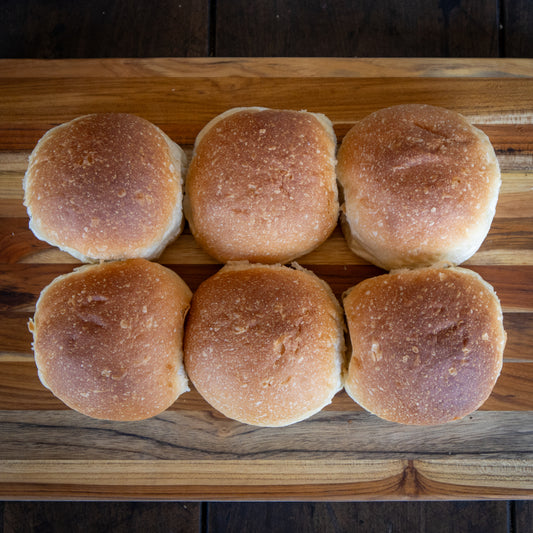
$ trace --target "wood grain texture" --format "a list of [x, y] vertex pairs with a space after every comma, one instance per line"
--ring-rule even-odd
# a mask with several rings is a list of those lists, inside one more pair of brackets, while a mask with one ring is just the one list
[[[431, 459], [431, 464], [448, 464], [458, 469], [462, 460], [470, 469], [470, 476], [474, 481], [476, 460], [483, 466], [492, 465], [495, 473], [509, 462], [511, 468], [520, 466], [524, 471], [512, 484], [526, 486], [533, 484], [532, 467], [527, 461], [533, 452], [532, 429], [527, 426], [529, 412], [475, 412], [461, 420], [441, 426], [424, 427], [399, 425], [384, 421], [364, 411], [325, 411], [315, 415], [305, 423], [283, 428], [265, 428], [244, 426], [221, 415], [212, 409], [189, 409], [170, 410], [148, 421], [121, 423], [90, 419], [70, 410], [56, 411], [4, 411], [0, 413], [3, 454], [2, 480], [13, 479], [22, 468], [26, 477], [35, 476], [44, 478], [51, 472], [55, 472], [57, 483], [61, 475], [60, 461], [69, 466], [72, 479], [87, 466], [82, 461], [91, 461], [92, 483], [105, 482], [112, 484], [145, 481], [151, 474], [153, 484], [188, 484], [187, 479], [197, 476], [194, 483], [259, 485], [268, 478], [272, 484], [293, 484], [297, 480], [313, 483], [312, 476], [316, 473], [323, 480], [347, 481], [353, 476], [379, 476], [378, 466], [363, 461], [379, 460], [384, 469], [388, 469], [394, 461]], [[158, 461], [174, 461], [173, 468], [188, 478], [174, 479], [170, 471], [165, 475], [165, 464], [158, 465]], [[132, 479], [112, 479], [111, 461], [123, 473], [132, 472]], [[32, 470], [32, 461], [46, 468], [44, 472]], [[280, 476], [279, 465], [288, 470]], [[456, 474], [452, 469], [447, 480]], [[302, 465], [308, 470], [297, 472]]]
[[170, 532], [197, 533], [200, 527], [200, 503], [171, 503], [125, 502], [114, 503], [92, 502], [11, 502], [5, 503], [3, 533], [33, 533], [37, 532], [66, 533], [87, 533], [109, 531], [116, 533], [166, 533]]
[[[328, 500], [375, 499], [377, 494], [380, 500], [417, 499], [480, 499], [480, 488], [485, 498], [494, 499], [508, 498], [514, 494], [517, 498], [529, 496], [532, 490], [531, 471], [523, 465], [527, 456], [500, 456], [481, 461], [475, 456], [456, 455], [453, 460], [441, 460], [421, 455], [419, 459], [406, 460], [356, 457], [349, 462], [317, 459], [301, 460], [280, 459], [272, 461], [238, 459], [238, 463], [227, 461], [199, 461], [193, 465], [188, 461], [89, 461], [3, 461], [1, 466], [0, 495], [6, 500], [28, 497], [60, 498], [74, 493], [78, 499], [116, 498], [135, 499], [145, 494], [144, 499], [168, 499], [175, 495], [183, 499], [224, 500], [262, 500], [273, 499]], [[277, 477], [272, 470], [281, 465], [284, 469], [284, 478]]]
[[334, 57], [320, 58], [308, 57], [256, 58], [202, 57], [196, 58], [162, 57], [132, 59], [116, 58], [101, 58], [49, 60], [29, 59], [5, 59], [0, 62], [0, 78], [45, 78], [49, 79], [66, 78], [143, 78], [156, 76], [170, 78], [193, 78], [197, 77], [214, 78], [238, 76], [248, 78], [369, 78], [441, 77], [452, 78], [481, 78], [532, 77], [531, 61], [523, 58], [468, 58], [454, 59], [434, 57], [422, 58], [403, 57], [399, 58], [360, 58]]
[[504, 18], [503, 22], [505, 31], [504, 48], [504, 52], [507, 57], [522, 57], [533, 58], [533, 4], [528, 0], [513, 0], [503, 2]]
[[[120, 78], [48, 79], [4, 78], [0, 80], [0, 128], [10, 134], [2, 139], [3, 150], [30, 150], [47, 129], [82, 114], [110, 110], [135, 113], [157, 124], [179, 144], [191, 145], [202, 127], [213, 117], [231, 107], [261, 104], [266, 107], [303, 109], [325, 113], [334, 123], [349, 124], [382, 107], [385, 101], [388, 105], [417, 102], [444, 106], [465, 114], [474, 124], [497, 120], [502, 124], [531, 124], [533, 120], [533, 78], [462, 78], [458, 80], [445, 78], [301, 78], [296, 84], [293, 78], [243, 78], [236, 76], [213, 79], [199, 78], [176, 79], [161, 77], [124, 79]], [[48, 103], [45, 111], [39, 103], [44, 98]]]
[[[14, 311], [33, 312], [36, 300], [41, 290], [57, 276], [71, 271], [77, 264], [66, 263], [62, 264], [28, 264], [4, 265], [0, 274], [0, 288], [5, 291], [2, 300], [3, 310], [9, 312]], [[530, 312], [532, 298], [528, 289], [533, 269], [530, 265], [508, 267], [487, 265], [470, 267], [495, 287], [505, 312]], [[314, 264], [301, 261], [302, 265], [311, 269], [320, 277], [328, 281], [336, 295], [340, 296], [343, 291], [368, 277], [383, 274], [384, 271], [375, 266], [365, 265], [343, 265], [340, 271], [336, 265], [326, 265]], [[213, 264], [179, 264], [163, 262], [161, 263], [178, 273], [188, 284], [192, 290], [196, 289], [199, 283], [220, 269], [221, 265]]]
[[280, 533], [292, 533], [296, 531], [323, 533], [335, 533], [361, 531], [367, 533], [400, 532], [410, 532], [453, 533], [467, 531], [471, 533], [508, 533], [507, 506], [506, 502], [392, 502], [388, 503], [376, 502], [338, 503], [257, 503], [232, 503], [219, 502], [211, 503], [208, 524], [209, 531], [224, 531], [228, 533], [254, 533], [262, 530]]
[[533, 501], [517, 501], [512, 504], [513, 505], [514, 515], [513, 517], [514, 533], [533, 533]]
[[436, 1], [412, 0], [400, 3], [387, 0], [366, 0], [355, 2], [340, 0], [333, 2], [282, 0], [271, 2], [250, 3], [243, 0], [218, 0], [216, 12], [216, 33], [215, 50], [217, 56], [318, 56], [355, 56], [388, 57], [393, 56], [468, 57], [494, 57], [498, 55], [498, 5], [496, 1]]
[[204, 56], [208, 54], [208, 0], [159, 0], [156, 5], [146, 0], [131, 2], [124, 0], [109, 2], [105, 0], [96, 0], [74, 7], [69, 0], [61, 0], [44, 2], [37, 0], [4, 0], [1, 5], [0, 30], [0, 58], [58, 58], [111, 57]]
[[[311, 60], [190, 60], [25, 61], [0, 61], [0, 494], [5, 498], [122, 499], [299, 499], [304, 500], [533, 498], [533, 351], [533, 187], [533, 63], [529, 61], [479, 61], [395, 60]], [[355, 121], [378, 108], [414, 99], [461, 110], [492, 138], [503, 170], [503, 185], [494, 224], [483, 246], [466, 264], [494, 285], [503, 305], [505, 326], [509, 335], [503, 372], [491, 396], [478, 412], [452, 424], [430, 428], [406, 427], [388, 423], [362, 410], [344, 393], [339, 393], [328, 407], [307, 421], [283, 429], [253, 428], [230, 420], [213, 410], [195, 390], [183, 395], [163, 415], [138, 423], [115, 423], [89, 419], [67, 408], [38, 382], [27, 323], [42, 288], [59, 275], [71, 271], [79, 262], [32, 236], [22, 201], [21, 182], [32, 146], [49, 127], [89, 111], [135, 111], [158, 124], [190, 153], [196, 134], [213, 115], [237, 104], [303, 108], [324, 112], [333, 120], [339, 141]], [[338, 227], [324, 245], [299, 261], [329, 283], [337, 296], [354, 284], [383, 272], [350, 253]], [[197, 246], [188, 229], [162, 255], [159, 261], [180, 274], [193, 290], [221, 267]]]
[[[0, 409], [7, 410], [33, 409], [46, 410], [63, 410], [68, 408], [42, 386], [37, 376], [36, 368], [31, 354], [27, 353], [29, 347], [25, 346], [25, 352], [17, 353], [12, 350], [0, 352]], [[533, 366], [530, 359], [527, 363], [505, 363], [501, 374], [491, 395], [479, 409], [489, 411], [533, 411], [533, 401], [531, 397], [531, 391], [533, 387]], [[192, 410], [213, 411], [192, 386], [191, 391], [184, 393], [168, 410]], [[325, 407], [325, 411], [336, 410], [352, 412], [362, 410], [346, 393], [342, 392], [336, 395], [331, 404]]]
[[[486, 239], [475, 255], [465, 261], [465, 265], [495, 265], [526, 266], [533, 262], [532, 251], [533, 217], [506, 218], [501, 221], [497, 215]], [[0, 257], [5, 264], [16, 263], [64, 263], [75, 264], [79, 262], [67, 253], [59, 250], [36, 238], [28, 227], [28, 219], [22, 218], [3, 218], [3, 226], [0, 230]], [[340, 262], [345, 265], [368, 265], [366, 261], [352, 253], [345, 242], [341, 231], [338, 226], [328, 240], [315, 250], [299, 258], [299, 262], [307, 264], [336, 265]], [[171, 243], [160, 257], [161, 262], [167, 264], [200, 265], [216, 263], [194, 240], [189, 231], [185, 230], [178, 239]], [[531, 195], [527, 194], [525, 201]]]

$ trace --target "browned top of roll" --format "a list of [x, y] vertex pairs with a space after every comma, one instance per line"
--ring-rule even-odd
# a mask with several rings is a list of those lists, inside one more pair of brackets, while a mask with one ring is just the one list
[[25, 201], [30, 217], [30, 227], [38, 237], [70, 253], [82, 261], [102, 259], [120, 259], [136, 257], [155, 257], [179, 233], [182, 223], [182, 169], [185, 159], [183, 151], [157, 127], [144, 119], [130, 114], [103, 113], [83, 116], [52, 129], [43, 136], [30, 156], [29, 166], [24, 181]]
[[268, 263], [285, 262], [306, 253], [325, 241], [335, 227], [338, 215], [338, 202], [335, 169], [335, 154], [336, 140], [330, 121], [322, 115], [305, 112], [259, 108], [237, 108], [228, 111], [211, 121], [198, 136], [186, 183], [185, 212], [193, 234], [205, 250], [220, 261], [241, 260]]
[[30, 325], [34, 338], [35, 359], [42, 383], [71, 408], [91, 417], [114, 420], [138, 420], [156, 415], [171, 405], [179, 395], [188, 389], [182, 361], [183, 322], [191, 297], [191, 292], [178, 275], [163, 266], [139, 258], [125, 261], [85, 266], [71, 273], [59, 277], [43, 290], [37, 304], [34, 320]]
[[490, 394], [502, 368], [502, 360], [506, 337], [503, 327], [501, 308], [493, 288], [474, 272], [459, 268], [425, 268], [374, 277], [357, 285], [343, 298], [353, 351], [345, 384], [346, 391], [357, 402], [369, 411], [385, 419], [406, 424], [437, 424], [461, 418], [480, 407]]
[[214, 407], [227, 416], [242, 422], [262, 426], [284, 426], [307, 418], [329, 403], [334, 395], [341, 387], [341, 369], [344, 350], [343, 321], [341, 308], [328, 286], [308, 271], [274, 265], [229, 264], [203, 283], [194, 294], [186, 327], [184, 349], [185, 366], [190, 379], [203, 397]]
[[444, 261], [458, 265], [476, 252], [488, 232], [494, 215], [501, 181], [499, 167], [493, 148], [487, 136], [456, 112], [433, 106], [412, 104], [392, 107], [375, 112], [354, 125], [344, 138], [338, 154], [338, 177], [344, 192], [344, 230], [350, 245], [357, 254], [388, 270], [405, 267], [427, 266]]

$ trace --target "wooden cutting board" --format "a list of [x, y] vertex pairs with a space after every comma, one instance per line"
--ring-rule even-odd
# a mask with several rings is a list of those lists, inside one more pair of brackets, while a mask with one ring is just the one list
[[[255, 499], [340, 500], [345, 499], [532, 498], [533, 490], [533, 60], [325, 59], [282, 59], [0, 60], [0, 497], [4, 499]], [[491, 396], [479, 411], [462, 420], [437, 427], [407, 427], [383, 421], [359, 408], [345, 393], [339, 393], [330, 406], [312, 418], [284, 429], [256, 428], [231, 421], [214, 411], [194, 390], [181, 396], [167, 412], [147, 421], [131, 423], [96, 421], [69, 410], [38, 382], [27, 325], [40, 290], [59, 274], [70, 272], [78, 261], [36, 239], [29, 229], [20, 186], [29, 153], [46, 129], [88, 112], [107, 111], [134, 112], [157, 124], [189, 152], [196, 135], [209, 119], [231, 107], [254, 105], [324, 112], [333, 122], [340, 141], [353, 122], [380, 108], [407, 102], [429, 103], [458, 110], [489, 135], [497, 151], [503, 174], [503, 185], [493, 226], [481, 249], [466, 264], [494, 286], [502, 302], [508, 338], [502, 374]], [[338, 228], [325, 244], [299, 261], [330, 284], [337, 295], [358, 282], [382, 272], [349, 252]], [[198, 247], [188, 230], [161, 255], [160, 262], [177, 271], [193, 289], [220, 267]]]

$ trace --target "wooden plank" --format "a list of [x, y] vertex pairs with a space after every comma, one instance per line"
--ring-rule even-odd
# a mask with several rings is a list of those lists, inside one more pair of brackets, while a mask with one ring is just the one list
[[503, 3], [504, 17], [504, 52], [507, 57], [528, 58], [533, 57], [533, 40], [531, 36], [533, 35], [533, 4], [528, 0], [508, 0]]
[[504, 313], [504, 327], [508, 335], [504, 358], [507, 361], [517, 361], [521, 360], [533, 362], [533, 314], [517, 313], [510, 313]]
[[[13, 351], [0, 353], [0, 410], [63, 410], [68, 408], [41, 385], [32, 355], [27, 353], [19, 354]], [[531, 362], [531, 354], [527, 354], [528, 362], [513, 362], [505, 363], [501, 374], [491, 395], [479, 409], [483, 411], [533, 411], [533, 400], [530, 395], [533, 387], [533, 366]], [[213, 412], [215, 416], [220, 416], [203, 399], [191, 385], [191, 391], [183, 394], [168, 410], [175, 411], [208, 411]], [[363, 410], [344, 392], [340, 392], [334, 398], [331, 404], [325, 407], [324, 411], [344, 411], [349, 412]]]
[[[496, 251], [505, 250], [508, 246], [518, 257], [523, 250], [524, 254], [522, 258], [516, 258], [524, 264], [531, 264], [533, 261], [533, 257], [530, 257], [530, 253], [533, 249], [533, 218], [518, 218], [507, 218], [502, 221], [497, 219], [493, 221], [489, 232], [478, 252], [492, 256]], [[485, 258], [485, 262], [489, 264], [497, 264], [502, 262], [495, 258]], [[474, 257], [468, 260], [474, 264], [479, 263]], [[505, 264], [510, 264], [506, 259]]]
[[0, 362], [9, 354], [23, 354], [27, 357], [31, 357], [32, 351], [32, 336], [28, 328], [28, 322], [31, 315], [18, 315], [12, 316], [1, 313], [0, 340]]
[[[0, 274], [0, 289], [4, 290], [1, 310], [7, 312], [33, 312], [35, 303], [41, 290], [53, 280], [56, 276], [70, 272], [78, 265], [72, 262], [54, 263], [1, 265]], [[533, 308], [533, 297], [529, 289], [533, 273], [533, 265], [503, 266], [486, 265], [480, 266], [475, 265], [470, 268], [478, 273], [495, 288], [505, 312], [531, 312]], [[339, 270], [338, 265], [313, 264], [309, 262], [299, 261], [302, 265], [310, 269], [327, 282], [338, 297], [347, 289], [369, 277], [381, 274], [385, 271], [370, 265], [343, 265]], [[160, 262], [178, 273], [194, 292], [202, 281], [220, 269], [221, 264], [181, 264], [162, 261]]]
[[440, 457], [436, 459], [428, 459], [422, 458], [416, 461], [416, 469], [420, 484], [425, 486], [423, 490], [431, 491], [431, 485], [437, 485], [441, 487], [457, 485], [457, 479], [461, 479], [460, 486], [469, 487], [473, 483], [496, 490], [500, 486], [504, 488], [506, 484], [505, 477], [512, 472], [516, 486], [527, 490], [533, 482], [533, 472], [530, 465], [526, 464], [525, 457], [521, 457], [515, 460], [502, 458], [494, 462], [492, 457], [481, 458], [476, 466], [474, 462], [455, 456], [451, 457]]
[[363, 531], [369, 533], [407, 531], [411, 533], [453, 533], [457, 532], [482, 533], [508, 533], [508, 516], [507, 503], [500, 501], [485, 502], [335, 502], [299, 503], [287, 502], [265, 503], [233, 502], [213, 502], [208, 504], [208, 531], [220, 531], [250, 533], [265, 531], [275, 531], [279, 533], [291, 533], [295, 531], [314, 531], [324, 533], [333, 533], [353, 531]]
[[[304, 109], [325, 113], [334, 123], [351, 123], [385, 106], [414, 102], [425, 103], [443, 106], [461, 112], [476, 124], [497, 120], [504, 124], [533, 124], [533, 78], [504, 78], [498, 79], [470, 78], [301, 78], [297, 84], [290, 78], [242, 78], [237, 76], [226, 78], [133, 78], [129, 79], [113, 78], [60, 79], [2, 78], [0, 82], [0, 145], [3, 150], [31, 150], [47, 129], [83, 114], [107, 111], [128, 112], [138, 114], [160, 126], [171, 138], [180, 144], [192, 144], [201, 128], [214, 116], [235, 106], [235, 94], [239, 93], [239, 106], [260, 105], [277, 108]], [[43, 101], [47, 102], [46, 108], [39, 104]]]
[[159, 0], [157, 9], [147, 0], [132, 2], [120, 0], [111, 3], [101, 0], [89, 2], [73, 10], [70, 0], [57, 0], [45, 3], [35, 0], [10, 0], [3, 2], [0, 23], [0, 53], [2, 57], [21, 58], [62, 58], [105, 57], [203, 56], [208, 55], [208, 0]]
[[508, 507], [507, 502], [393, 502], [389, 503], [375, 502], [366, 503], [362, 501], [352, 505], [345, 505], [341, 503], [330, 503], [338, 521], [347, 532], [350, 523], [357, 523], [371, 531], [404, 531], [442, 533], [452, 533], [460, 531], [466, 531], [470, 533], [503, 532], [508, 533]]
[[532, 191], [531, 184], [533, 173], [528, 171], [524, 172], [507, 172], [503, 169], [502, 174], [502, 185], [498, 201], [497, 208], [496, 219], [520, 217], [531, 217], [533, 213]]
[[[237, 485], [229, 487], [208, 485], [192, 485], [186, 488], [181, 486], [125, 485], [120, 487], [120, 496], [117, 496], [117, 487], [112, 485], [83, 485], [64, 483], [59, 484], [37, 483], [8, 483], [0, 486], [0, 495], [6, 500], [28, 499], [45, 500], [70, 500], [74, 497], [78, 500], [127, 500], [160, 501], [167, 500], [198, 501], [252, 501], [336, 501], [375, 500], [378, 491], [380, 501], [411, 500], [477, 500], [481, 498], [475, 486], [453, 486], [433, 484], [429, 487], [437, 492], [429, 494], [404, 490], [406, 476], [398, 475], [379, 482], [352, 482], [335, 484], [293, 485], [276, 485], [261, 486]], [[531, 490], [516, 488], [511, 484], [507, 487], [484, 487], [485, 499], [495, 499], [526, 498], [531, 497]]]
[[517, 501], [513, 502], [514, 518], [514, 533], [533, 533], [533, 501]]
[[[476, 254], [466, 261], [465, 265], [529, 265], [533, 263], [533, 218], [520, 217], [515, 219], [508, 218], [502, 221], [495, 219], [485, 240]], [[4, 263], [64, 263], [75, 264], [79, 262], [67, 253], [37, 239], [29, 228], [27, 218], [4, 218], [0, 230], [0, 260]], [[327, 241], [316, 249], [298, 259], [299, 262], [308, 264], [355, 265], [365, 265], [369, 263], [353, 253], [348, 247], [339, 226]], [[197, 243], [187, 229], [164, 250], [159, 260], [166, 264], [216, 264], [215, 260], [206, 253]]]
[[428, 2], [417, 0], [407, 3], [392, 3], [385, 0], [362, 0], [355, 2], [343, 1], [328, 3], [318, 1], [296, 2], [289, 0], [278, 0], [266, 3], [250, 3], [243, 0], [218, 0], [216, 14], [216, 56], [366, 56], [377, 57], [398, 56], [493, 57], [498, 55], [498, 5], [495, 0], [485, 1]]
[[470, 78], [476, 77], [487, 78], [522, 77], [531, 78], [533, 74], [532, 59], [522, 58], [474, 58], [468, 57], [457, 59], [431, 57], [425, 58], [377, 58], [329, 57], [325, 58], [305, 57], [297, 58], [291, 57], [233, 58], [225, 57], [201, 58], [157, 57], [133, 59], [116, 58], [103, 58], [47, 60], [31, 59], [0, 59], [0, 78], [18, 79], [23, 78], [39, 79], [78, 78], [179, 78], [221, 78], [225, 77], [266, 78], [401, 78], [409, 77]]
[[[228, 484], [242, 483], [259, 484], [269, 476], [277, 485], [294, 482], [282, 468], [290, 458], [296, 470], [300, 462], [315, 461], [325, 467], [322, 474], [338, 481], [353, 474], [358, 462], [378, 458], [385, 460], [419, 459], [425, 454], [433, 458], [454, 458], [459, 464], [462, 455], [471, 455], [469, 465], [474, 470], [476, 453], [482, 466], [485, 457], [496, 464], [508, 457], [522, 458], [523, 476], [533, 484], [533, 466], [527, 462], [533, 452], [531, 412], [508, 412], [478, 411], [460, 420], [432, 427], [406, 426], [385, 421], [365, 411], [328, 410], [317, 414], [303, 422], [283, 428], [263, 428], [243, 425], [208, 409], [169, 410], [149, 420], [137, 422], [113, 422], [92, 419], [71, 410], [3, 410], [0, 414], [3, 458], [8, 466], [41, 462], [49, 468], [59, 468], [52, 461], [60, 460], [81, 469], [85, 460], [91, 462], [93, 469], [105, 472], [107, 462], [117, 462], [126, 474], [128, 464], [134, 473], [142, 464], [147, 476], [164, 470], [164, 465], [156, 465], [161, 461], [176, 461], [193, 476], [196, 468], [203, 472], [208, 470], [223, 475], [238, 461], [247, 461], [239, 465]], [[28, 475], [46, 476], [46, 470], [28, 468]], [[169, 471], [166, 478], [153, 483], [176, 483]], [[256, 475], [253, 470], [254, 460], [265, 469]], [[346, 463], [351, 472], [336, 469]], [[239, 477], [251, 476], [249, 482]], [[178, 484], [188, 484], [184, 478]], [[199, 477], [194, 484], [203, 483]]]
[[178, 530], [184, 533], [196, 533], [200, 530], [201, 518], [201, 504], [175, 502], [169, 503], [125, 502], [19, 502], [10, 501], [5, 503], [4, 520], [4, 533], [38, 532], [60, 532], [64, 531], [81, 532], [111, 531], [115, 533], [164, 533]]
[[[514, 126], [495, 123], [495, 124], [486, 123], [477, 125], [488, 135], [499, 156], [506, 155], [519, 155], [519, 152], [531, 152], [533, 149], [533, 124], [515, 124]], [[500, 166], [502, 162], [500, 159]]]
[[64, 461], [60, 460], [40, 461], [31, 459], [20, 461], [3, 461], [0, 471], [0, 496], [9, 500], [23, 494], [56, 498], [75, 493], [77, 498], [103, 499], [116, 496], [116, 487], [120, 486], [122, 499], [136, 499], [141, 494], [148, 494], [149, 499], [166, 499], [175, 498], [194, 500], [200, 495], [205, 500], [227, 500], [236, 494], [241, 499], [265, 500], [270, 499], [289, 499], [297, 494], [301, 500], [342, 500], [354, 498], [368, 498], [379, 492], [382, 500], [425, 499], [430, 495], [435, 499], [476, 499], [476, 488], [482, 486], [487, 497], [492, 499], [505, 498], [511, 494], [528, 495], [533, 487], [531, 470], [524, 466], [523, 457], [507, 456], [502, 459], [496, 456], [480, 461], [484, 469], [476, 468], [478, 456], [456, 455], [452, 459], [427, 457], [410, 460], [371, 458], [351, 461], [319, 460], [286, 460], [282, 462], [286, 475], [280, 479], [275, 472], [275, 463], [258, 459], [251, 461], [244, 459], [236, 461], [201, 461], [195, 466], [186, 461], [135, 461], [133, 469], [123, 461]]

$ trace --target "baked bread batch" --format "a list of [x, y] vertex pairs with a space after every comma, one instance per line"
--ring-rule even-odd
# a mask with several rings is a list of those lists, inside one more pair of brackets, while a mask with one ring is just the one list
[[[95, 262], [56, 279], [42, 290], [30, 328], [38, 373], [42, 383], [71, 408], [91, 417], [113, 420], [140, 420], [160, 414], [188, 389], [188, 378], [208, 403], [232, 420], [259, 426], [284, 426], [306, 419], [321, 410], [343, 386], [350, 397], [368, 411], [393, 422], [423, 425], [440, 424], [462, 418], [481, 406], [491, 392], [501, 371], [506, 338], [500, 304], [493, 288], [476, 273], [457, 266], [475, 253], [487, 235], [494, 216], [501, 180], [498, 162], [488, 137], [456, 112], [432, 106], [413, 104], [379, 110], [353, 125], [338, 150], [331, 121], [321, 113], [253, 107], [231, 109], [212, 119], [198, 134], [189, 168], [183, 150], [152, 123], [134, 115], [109, 113], [82, 116], [47, 132], [33, 150], [23, 182], [24, 198], [34, 235], [86, 262]], [[346, 242], [354, 253], [390, 272], [358, 283], [342, 294], [343, 308], [325, 281], [292, 261], [321, 246], [335, 228], [339, 214]], [[147, 260], [156, 258], [183, 229], [182, 209], [197, 244], [224, 266], [193, 293], [173, 270]]]

